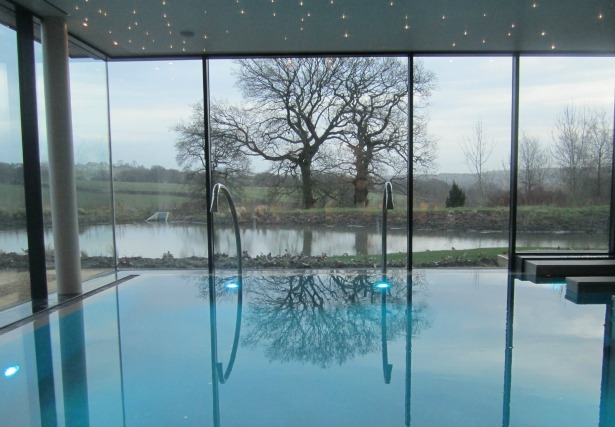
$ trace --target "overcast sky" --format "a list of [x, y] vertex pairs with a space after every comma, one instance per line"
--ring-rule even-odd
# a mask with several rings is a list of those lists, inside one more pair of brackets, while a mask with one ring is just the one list
[[[190, 118], [192, 105], [202, 99], [202, 66], [199, 60], [176, 61], [111, 62], [108, 67], [109, 73], [113, 161], [135, 162], [146, 166], [159, 165], [169, 168], [176, 168], [173, 125]], [[462, 141], [473, 137], [477, 121], [482, 121], [484, 136], [496, 146], [485, 169], [502, 169], [509, 156], [511, 104], [512, 57], [427, 57], [419, 59], [437, 76], [437, 88], [430, 97], [429, 116], [429, 132], [437, 139], [439, 147], [438, 172], [469, 172], [460, 145]], [[604, 109], [612, 118], [615, 87], [615, 58], [524, 57], [521, 61], [520, 130], [538, 138], [545, 145], [551, 144], [553, 124], [557, 115], [567, 105], [590, 105]], [[104, 66], [102, 62], [73, 61], [71, 65], [72, 101], [76, 162], [105, 161], [104, 142], [107, 126]], [[234, 84], [231, 60], [210, 60], [210, 88], [212, 98], [240, 104], [241, 96]], [[6, 96], [0, 96], [0, 124], [4, 130], [0, 136], [1, 161], [20, 162], [21, 151], [19, 145], [14, 144], [15, 112], [8, 104]], [[7, 93], [9, 68], [0, 61], [0, 93]], [[41, 122], [41, 136], [45, 139], [44, 122]], [[39, 92], [42, 93], [42, 79], [38, 78]], [[41, 157], [46, 158], [45, 145]]]

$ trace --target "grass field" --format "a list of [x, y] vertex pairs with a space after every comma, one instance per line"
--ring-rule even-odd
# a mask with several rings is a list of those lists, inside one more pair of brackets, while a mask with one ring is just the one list
[[[114, 186], [115, 192], [115, 207], [118, 221], [139, 221], [157, 211], [171, 211], [182, 217], [192, 217], [205, 213], [190, 210], [187, 206], [198, 200], [198, 196], [194, 196], [190, 185], [129, 182], [115, 182]], [[577, 230], [579, 225], [585, 225], [590, 217], [599, 220], [609, 217], [609, 208], [606, 204], [598, 206], [566, 207], [542, 206], [518, 206], [520, 230], [526, 224], [555, 224], [563, 230]], [[111, 191], [108, 182], [78, 180], [77, 185], [77, 201], [80, 212], [80, 221], [85, 224], [107, 222], [111, 215]], [[280, 215], [296, 215], [298, 207], [295, 200], [287, 199], [280, 201], [280, 205], [272, 205], [267, 198], [267, 189], [263, 187], [246, 187], [237, 195], [236, 206], [244, 208], [250, 215], [256, 205], [263, 204], [268, 205], [270, 212]], [[25, 204], [22, 185], [0, 184], [0, 214], [7, 218], [16, 215], [22, 218]], [[381, 210], [381, 194], [370, 193], [370, 204], [367, 208], [343, 207], [333, 206], [300, 211], [304, 214], [343, 214], [347, 213], [372, 215]], [[491, 208], [481, 207], [454, 208], [455, 212], [486, 212], [497, 213], [505, 216], [509, 213], [506, 207]], [[397, 195], [394, 200], [395, 207], [391, 214], [399, 218], [406, 210], [407, 197]], [[50, 211], [49, 189], [43, 186], [43, 205], [47, 216]], [[454, 212], [445, 208], [437, 208], [424, 211], [425, 213]], [[10, 220], [3, 220], [4, 226], [12, 226]]]

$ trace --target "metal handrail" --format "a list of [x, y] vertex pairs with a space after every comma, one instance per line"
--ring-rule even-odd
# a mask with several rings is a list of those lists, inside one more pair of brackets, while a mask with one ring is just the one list
[[[218, 201], [220, 192], [224, 193], [227, 199], [231, 213], [235, 234], [237, 257], [237, 280], [238, 294], [235, 330], [232, 349], [229, 361], [226, 370], [223, 369], [223, 364], [218, 362], [217, 345], [217, 332], [214, 331], [216, 344], [215, 345], [215, 359], [214, 363], [218, 381], [223, 385], [229, 377], [231, 373], [235, 360], [239, 343], [239, 338], [241, 326], [243, 289], [242, 276], [242, 258], [241, 239], [236, 209], [233, 200], [229, 191], [223, 184], [218, 183], [214, 185], [212, 193], [212, 203], [210, 209], [210, 213], [218, 212]], [[213, 283], [209, 291], [215, 293], [215, 280], [211, 277]], [[212, 312], [215, 313], [215, 299], [214, 297]], [[216, 319], [214, 314], [211, 325], [215, 327], [214, 323]]]
[[384, 185], [384, 190], [382, 206], [382, 275], [386, 274], [387, 268], [387, 211], [393, 209], [393, 200], [392, 183], [388, 180]]
[[239, 227], [236, 209], [233, 200], [229, 191], [223, 184], [219, 183], [214, 185], [212, 193], [212, 201], [210, 209], [210, 213], [218, 212], [218, 201], [220, 190], [224, 193], [227, 199], [230, 208], [233, 224], [235, 235], [238, 264], [238, 277], [241, 277], [242, 273], [242, 256], [240, 232]]

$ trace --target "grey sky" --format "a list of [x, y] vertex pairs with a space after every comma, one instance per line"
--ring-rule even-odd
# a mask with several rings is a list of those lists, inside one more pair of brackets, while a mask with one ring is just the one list
[[[202, 99], [202, 69], [200, 60], [170, 61], [109, 62], [110, 99], [113, 154], [114, 161], [135, 162], [146, 166], [159, 165], [176, 169], [173, 125], [191, 116], [191, 106]], [[438, 86], [431, 97], [429, 131], [439, 140], [438, 172], [468, 172], [460, 146], [462, 139], [472, 137], [477, 121], [482, 120], [485, 137], [495, 144], [496, 148], [485, 169], [501, 169], [509, 156], [511, 96], [511, 57], [425, 57], [419, 59], [437, 75]], [[591, 105], [603, 109], [612, 117], [615, 86], [615, 58], [522, 57], [521, 62], [521, 93], [520, 130], [537, 137], [544, 144], [551, 144], [553, 124], [558, 113], [567, 105]], [[107, 123], [105, 102], [91, 100], [105, 100], [104, 87], [105, 79], [103, 63], [71, 61], [73, 119], [76, 161], [105, 161], [104, 139]], [[210, 88], [212, 98], [240, 104], [242, 98], [234, 85], [231, 60], [210, 60]], [[1, 162], [21, 162], [21, 146], [15, 143], [15, 132], [3, 130], [0, 141], [3, 154]], [[0, 96], [0, 123], [3, 129], [13, 129], [18, 116], [8, 103], [6, 96]], [[0, 91], [9, 90], [7, 67], [0, 63]], [[45, 136], [43, 120], [40, 131], [43, 141]], [[42, 95], [42, 79], [38, 78], [39, 91]], [[39, 111], [43, 113], [44, 107], [40, 101]]]

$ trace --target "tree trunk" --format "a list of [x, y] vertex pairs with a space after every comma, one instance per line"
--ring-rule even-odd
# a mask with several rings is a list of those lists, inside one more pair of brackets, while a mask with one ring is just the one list
[[354, 189], [354, 205], [357, 207], [367, 207], [369, 203], [368, 197], [369, 191], [369, 182], [368, 177], [362, 174], [358, 174], [353, 181]]
[[364, 153], [360, 149], [359, 152], [354, 154], [356, 159], [355, 164], [356, 175], [353, 181], [354, 191], [354, 205], [357, 207], [367, 207], [369, 203], [369, 199], [368, 198], [370, 186], [369, 169], [369, 161]]
[[315, 200], [313, 196], [313, 184], [311, 174], [311, 169], [310, 164], [302, 164], [300, 166], [302, 186], [302, 193], [303, 203], [304, 209], [310, 209], [315, 207]]

